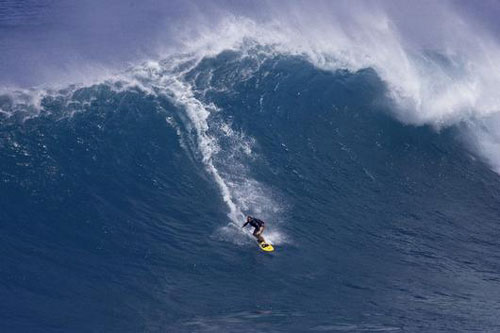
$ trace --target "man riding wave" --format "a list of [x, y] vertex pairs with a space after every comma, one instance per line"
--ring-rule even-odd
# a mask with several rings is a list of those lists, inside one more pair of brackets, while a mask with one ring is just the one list
[[257, 239], [259, 243], [261, 243], [265, 242], [264, 238], [260, 235], [263, 233], [265, 226], [265, 222], [263, 221], [250, 216], [247, 216], [246, 222], [244, 224], [242, 228], [243, 228], [248, 224], [255, 228], [253, 234]]

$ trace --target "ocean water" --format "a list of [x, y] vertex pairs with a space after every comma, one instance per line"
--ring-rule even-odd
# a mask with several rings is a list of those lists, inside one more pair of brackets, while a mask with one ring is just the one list
[[[0, 267], [0, 330], [4, 332], [251, 332], [360, 331], [447, 332], [466, 331], [495, 332], [500, 330], [500, 256], [498, 252], [500, 229], [500, 179], [490, 147], [495, 114], [465, 120], [455, 112], [435, 114], [449, 86], [435, 85], [418, 105], [409, 107], [406, 98], [397, 98], [408, 82], [394, 88], [397, 77], [378, 65], [339, 65], [339, 58], [315, 58], [308, 52], [286, 50], [266, 40], [242, 38], [236, 46], [216, 48], [205, 54], [190, 52], [172, 54], [155, 61], [141, 63], [94, 83], [69, 84], [56, 88], [10, 89], [0, 95], [0, 227], [2, 263]], [[241, 228], [247, 214], [263, 219], [267, 226], [264, 236], [277, 248], [272, 254], [260, 251], [249, 231]], [[460, 66], [435, 53], [424, 59], [432, 64], [426, 70]]]

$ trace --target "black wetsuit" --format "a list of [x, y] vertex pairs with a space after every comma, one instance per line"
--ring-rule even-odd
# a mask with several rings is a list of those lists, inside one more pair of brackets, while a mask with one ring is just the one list
[[258, 230], [259, 229], [265, 224], [264, 221], [255, 218], [251, 218], [249, 222], [248, 220], [243, 226], [244, 227], [248, 224], [249, 224]]
[[257, 239], [259, 243], [261, 243], [265, 242], [264, 238], [260, 235], [263, 233], [265, 227], [264, 225], [264, 221], [251, 217], [249, 217], [243, 226], [244, 227], [248, 224], [249, 224], [255, 228], [253, 234]]

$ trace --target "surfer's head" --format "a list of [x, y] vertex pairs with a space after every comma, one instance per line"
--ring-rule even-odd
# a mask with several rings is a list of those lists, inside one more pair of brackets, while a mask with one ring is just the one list
[[247, 221], [251, 221], [252, 219], [252, 217], [248, 215], [246, 218]]

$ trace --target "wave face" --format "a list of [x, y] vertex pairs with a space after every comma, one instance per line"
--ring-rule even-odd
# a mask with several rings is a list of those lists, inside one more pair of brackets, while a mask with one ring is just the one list
[[[149, 62], [99, 84], [54, 90], [12, 92], [1, 97], [0, 154], [2, 261], [0, 278], [1, 324], [4, 331], [270, 331], [363, 331], [396, 330], [415, 331], [466, 330], [497, 331], [500, 327], [494, 311], [498, 306], [498, 250], [500, 182], [497, 174], [463, 148], [461, 127], [445, 127], [438, 132], [429, 126], [414, 127], [395, 120], [389, 85], [375, 68], [327, 71], [316, 66], [307, 55], [289, 54], [252, 42], [244, 49], [216, 52], [211, 56], [176, 55], [159, 62]], [[272, 256], [259, 252], [248, 230], [240, 230], [245, 214], [255, 215], [269, 222], [265, 235], [278, 249]]]

